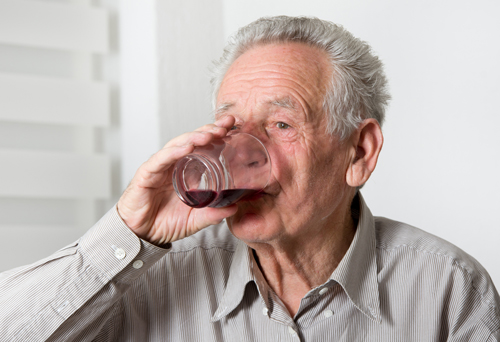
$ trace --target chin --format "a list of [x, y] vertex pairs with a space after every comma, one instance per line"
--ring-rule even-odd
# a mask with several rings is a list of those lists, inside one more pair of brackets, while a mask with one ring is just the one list
[[231, 217], [226, 219], [230, 230], [235, 237], [245, 242], [266, 242], [279, 232], [277, 230], [279, 220], [274, 203], [265, 196], [255, 201], [246, 201], [238, 203], [238, 210], [236, 214]]
[[226, 219], [230, 230], [235, 237], [245, 242], [256, 242], [266, 240], [266, 235], [270, 234], [269, 229], [272, 226], [267, 223], [266, 217], [258, 213], [250, 212], [245, 212], [241, 214], [239, 210], [233, 217]]

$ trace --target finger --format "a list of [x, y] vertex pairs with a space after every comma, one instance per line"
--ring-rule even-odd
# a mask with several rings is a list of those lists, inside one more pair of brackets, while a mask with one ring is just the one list
[[193, 131], [198, 131], [196, 132], [203, 131], [207, 131], [211, 132], [215, 130], [221, 129], [225, 128], [224, 127], [216, 125], [214, 124], [216, 123], [210, 123], [197, 128]]
[[[196, 146], [203, 146], [209, 143], [212, 139], [221, 138], [226, 136], [228, 130], [235, 124], [235, 119], [232, 115], [228, 115], [218, 120], [214, 123], [205, 125], [198, 128], [192, 132], [185, 133], [169, 141], [164, 147], [178, 146], [182, 146], [188, 144], [192, 144]], [[206, 136], [201, 135], [199, 133], [206, 134]]]
[[203, 222], [203, 226], [213, 225], [220, 223], [224, 219], [228, 217], [232, 216], [237, 213], [238, 207], [236, 203], [232, 205], [227, 207], [219, 208], [212, 208], [208, 207], [194, 211], [194, 219], [199, 222]]
[[228, 129], [227, 128], [218, 126], [214, 124], [209, 124], [204, 126], [203, 126], [195, 130], [195, 132], [208, 132], [212, 134], [214, 138], [220, 138], [218, 139], [225, 137], [227, 134]]
[[226, 115], [220, 118], [212, 124], [208, 124], [201, 127], [195, 130], [196, 131], [209, 131], [224, 132], [217, 129], [222, 128], [226, 131], [224, 134], [234, 126], [235, 122], [235, 118], [231, 115]]
[[231, 115], [226, 115], [220, 118], [216, 121], [214, 123], [215, 126], [223, 127], [229, 130], [235, 123], [235, 118]]
[[[165, 145], [165, 147], [154, 155], [145, 163], [143, 165], [140, 170], [141, 177], [146, 180], [151, 180], [152, 174], [163, 172], [177, 162], [178, 160], [192, 152], [196, 146], [204, 146], [211, 142], [215, 138], [213, 133], [204, 131], [202, 132], [193, 132], [185, 133], [180, 136], [173, 139]], [[225, 134], [225, 129], [221, 129], [224, 130], [224, 136]]]
[[196, 129], [195, 131], [201, 132], [203, 131], [207, 132], [211, 132], [213, 134], [218, 137], [222, 137], [226, 135], [228, 130], [233, 127], [234, 123], [235, 123], [235, 119], [233, 116], [227, 115], [213, 123], [202, 126]]
[[[195, 146], [205, 146], [215, 139], [224, 137], [227, 133], [227, 127], [233, 127], [235, 120], [234, 116], [227, 115], [214, 123], [205, 125], [192, 132], [185, 133], [169, 141], [164, 148], [151, 157], [144, 165], [145, 172], [154, 173], [162, 172], [172, 166], [175, 162], [193, 151]], [[142, 177], [149, 178], [148, 176], [143, 174]]]
[[[195, 131], [191, 132], [185, 133], [169, 141], [163, 148], [174, 147], [179, 147], [187, 145], [200, 146], [204, 146], [211, 142], [215, 137], [214, 131]], [[225, 136], [225, 131], [224, 134]]]
[[[166, 147], [159, 151], [150, 158], [141, 168], [150, 173], [156, 173], [164, 171], [173, 165], [180, 159], [192, 152], [194, 149], [194, 145], [188, 144], [182, 146], [178, 146]], [[143, 175], [144, 178], [148, 176]]]

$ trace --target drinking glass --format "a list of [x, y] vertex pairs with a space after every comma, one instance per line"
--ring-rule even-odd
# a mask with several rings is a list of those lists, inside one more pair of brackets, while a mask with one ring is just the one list
[[247, 200], [255, 200], [260, 198], [262, 191], [269, 182], [271, 174], [271, 161], [267, 150], [261, 141], [254, 136], [246, 133], [236, 133], [214, 141], [209, 145], [201, 147], [196, 147], [192, 153], [179, 160], [174, 167], [173, 176], [174, 189], [181, 200], [186, 204], [194, 208], [211, 207], [215, 208], [228, 206], [238, 201]]

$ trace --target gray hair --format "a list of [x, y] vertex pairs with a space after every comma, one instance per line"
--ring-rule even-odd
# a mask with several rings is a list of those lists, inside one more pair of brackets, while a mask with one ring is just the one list
[[385, 109], [390, 98], [387, 88], [387, 81], [384, 74], [382, 62], [373, 54], [368, 44], [356, 38], [341, 26], [313, 17], [296, 17], [278, 16], [261, 18], [240, 29], [229, 41], [219, 61], [214, 62], [211, 81], [212, 87], [213, 103], [215, 108], [217, 95], [223, 79], [231, 64], [240, 56], [254, 46], [274, 43], [301, 42], [325, 51], [329, 57], [333, 71], [329, 88], [325, 96], [323, 107], [328, 116], [329, 120], [327, 131], [332, 134], [337, 134], [342, 139], [347, 138], [358, 126], [362, 121], [368, 118], [374, 118], [382, 125], [385, 114]]

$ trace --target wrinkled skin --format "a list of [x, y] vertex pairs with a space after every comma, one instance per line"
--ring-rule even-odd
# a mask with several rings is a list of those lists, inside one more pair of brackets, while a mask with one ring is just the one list
[[223, 109], [216, 113], [220, 119], [229, 114], [237, 119], [233, 130], [251, 133], [261, 139], [269, 151], [273, 166], [271, 183], [265, 190], [266, 194], [260, 201], [240, 203], [238, 212], [227, 221], [236, 236], [249, 244], [262, 243], [276, 243], [275, 248], [287, 248], [286, 244], [294, 244], [317, 235], [334, 221], [343, 224], [343, 214], [352, 196], [352, 188], [347, 185], [345, 178], [350, 156], [346, 145], [341, 144], [337, 139], [326, 132], [327, 120], [322, 107], [330, 70], [325, 54], [302, 44], [269, 45], [253, 48], [238, 58], [225, 76], [218, 95], [218, 106]]

